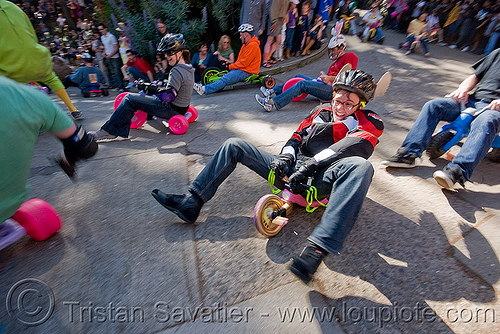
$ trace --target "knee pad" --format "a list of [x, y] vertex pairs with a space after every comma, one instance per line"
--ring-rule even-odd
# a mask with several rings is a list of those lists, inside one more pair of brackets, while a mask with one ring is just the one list
[[82, 126], [78, 126], [75, 132], [68, 138], [61, 140], [63, 144], [64, 148], [64, 153], [66, 158], [71, 165], [78, 161], [82, 159], [86, 159], [90, 158], [95, 155], [98, 150], [98, 145], [93, 136], [89, 135], [86, 131]]

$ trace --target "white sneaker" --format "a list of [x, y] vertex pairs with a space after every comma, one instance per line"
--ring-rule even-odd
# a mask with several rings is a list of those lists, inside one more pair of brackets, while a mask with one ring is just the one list
[[447, 173], [441, 170], [440, 170], [433, 173], [433, 176], [437, 183], [442, 187], [446, 189], [452, 189], [455, 182]]
[[448, 47], [452, 49], [457, 48], [457, 45], [456, 44], [453, 44]]
[[272, 102], [272, 99], [268, 97], [264, 98], [262, 97], [258, 94], [255, 95], [256, 101], [266, 110], [264, 111], [270, 112], [272, 109], [274, 105], [274, 103], [270, 103], [271, 100]]
[[106, 131], [102, 129], [101, 129], [94, 133], [89, 133], [95, 138], [93, 139], [97, 142], [108, 141], [112, 141], [118, 139], [118, 136], [111, 134]]
[[470, 49], [469, 46], [464, 47], [461, 51], [462, 52], [466, 52]]
[[274, 90], [272, 89], [268, 89], [263, 86], [262, 87], [261, 85], [260, 90], [264, 96], [265, 97], [271, 97], [275, 95]]
[[200, 95], [204, 95], [205, 93], [205, 86], [204, 86], [200, 83], [194, 83], [193, 89]]

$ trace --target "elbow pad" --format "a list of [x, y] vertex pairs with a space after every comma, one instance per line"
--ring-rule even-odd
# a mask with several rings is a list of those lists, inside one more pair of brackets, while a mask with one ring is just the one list
[[172, 102], [176, 97], [178, 95], [176, 90], [174, 89], [176, 88], [168, 88], [168, 89], [160, 91], [158, 95], [158, 96], [162, 102], [167, 103]]
[[64, 148], [64, 153], [67, 160], [72, 166], [78, 161], [82, 159], [86, 159], [90, 158], [94, 156], [98, 150], [98, 145], [93, 136], [89, 135], [86, 131], [82, 126], [78, 126], [75, 132], [68, 138], [61, 140], [63, 144]]

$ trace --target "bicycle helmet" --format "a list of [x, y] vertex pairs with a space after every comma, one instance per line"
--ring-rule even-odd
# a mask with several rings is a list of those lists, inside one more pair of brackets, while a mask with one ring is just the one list
[[157, 53], [172, 55], [179, 51], [186, 50], [186, 45], [183, 34], [175, 34], [169, 33], [164, 36], [159, 43], [157, 49]]
[[332, 85], [333, 91], [340, 90], [344, 90], [355, 93], [359, 96], [361, 100], [367, 102], [373, 98], [376, 87], [375, 79], [370, 75], [360, 70], [349, 70], [338, 75]]
[[89, 53], [85, 52], [86, 53], [82, 53], [81, 58], [81, 59], [86, 60], [84, 59], [91, 60], [92, 58], [92, 57]]
[[246, 23], [241, 25], [240, 25], [238, 29], [238, 32], [242, 33], [243, 32], [247, 32], [251, 33], [255, 30], [254, 29], [253, 25]]
[[328, 46], [329, 49], [336, 48], [334, 47], [339, 47], [343, 44], [345, 48], [347, 46], [345, 37], [341, 34], [337, 34], [339, 35], [334, 35], [330, 40]]

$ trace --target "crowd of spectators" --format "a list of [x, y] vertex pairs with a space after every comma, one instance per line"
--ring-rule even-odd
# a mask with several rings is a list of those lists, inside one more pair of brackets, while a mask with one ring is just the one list
[[[135, 67], [131, 66], [128, 51], [134, 48], [126, 32], [126, 24], [119, 22], [117, 29], [104, 27], [107, 37], [103, 37], [94, 9], [94, 2], [90, 0], [69, 0], [63, 8], [58, 0], [20, 0], [16, 3], [25, 11], [35, 27], [40, 43], [48, 48], [54, 57], [61, 59], [74, 68], [81, 64], [80, 55], [87, 52], [92, 55], [95, 66], [101, 69], [109, 86], [118, 90], [125, 88], [124, 79], [130, 83], [139, 73], [134, 76]], [[342, 0], [338, 3], [337, 18], [350, 16], [358, 6], [363, 6], [367, 9], [372, 8], [374, 3], [383, 15], [383, 29], [392, 29], [405, 34], [412, 40], [414, 33], [409, 22], [415, 22], [422, 14], [426, 14], [425, 27], [417, 38], [422, 37], [422, 45], [426, 47], [427, 43], [435, 42], [439, 45], [471, 52], [487, 55], [497, 47], [500, 34], [500, 5], [490, 0], [404, 0], [370, 1]], [[333, 0], [242, 0], [240, 23], [251, 23], [254, 27], [254, 34], [260, 41], [263, 67], [270, 67], [279, 60], [308, 55], [313, 50], [320, 48], [326, 37], [325, 26], [333, 16]], [[192, 64], [196, 69], [196, 81], [199, 82], [204, 69], [215, 66], [222, 68], [234, 62], [238, 53], [233, 50], [230, 37], [224, 34], [219, 41], [208, 42], [200, 42], [199, 50], [192, 59]], [[168, 64], [158, 56], [152, 66], [154, 79], [164, 79], [168, 73]], [[158, 19], [156, 25], [159, 38], [168, 32], [166, 23]], [[113, 51], [106, 50], [105, 43], [111, 44]], [[356, 25], [353, 20], [351, 32], [356, 32]], [[152, 74], [142, 72], [149, 80]], [[119, 50], [114, 53], [114, 42]], [[380, 32], [376, 39], [383, 40]], [[358, 30], [361, 34], [364, 28], [359, 26]], [[405, 44], [406, 53], [410, 51]]]
[[468, 51], [477, 54], [487, 55], [497, 47], [500, 30], [500, 4], [490, 0], [461, 0], [457, 1], [445, 0], [416, 0], [412, 1], [400, 0], [393, 0], [387, 4], [387, 15], [385, 19], [384, 26], [407, 34], [410, 22], [418, 18], [423, 13], [427, 14], [426, 22], [427, 26], [426, 39], [430, 42], [436, 41], [440, 46], [448, 46], [452, 48], [458, 48], [464, 52]]

